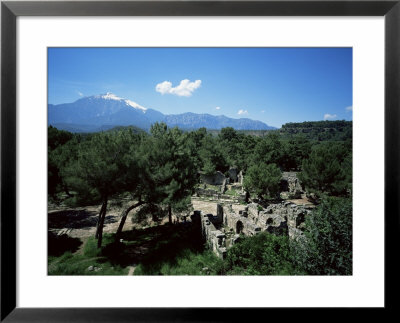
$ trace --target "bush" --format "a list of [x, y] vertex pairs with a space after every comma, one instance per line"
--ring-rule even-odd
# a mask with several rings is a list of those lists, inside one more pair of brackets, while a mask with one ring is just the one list
[[306, 229], [304, 238], [293, 241], [291, 246], [293, 254], [293, 258], [299, 270], [312, 275], [352, 275], [352, 202], [350, 198], [325, 198], [320, 205], [311, 216], [306, 219]]
[[308, 192], [317, 194], [319, 197], [324, 193], [335, 196], [346, 196], [351, 189], [352, 175], [352, 156], [351, 151], [346, 145], [337, 143], [336, 144], [330, 143], [315, 146], [310, 155], [309, 159], [303, 161], [302, 171], [299, 175], [299, 179], [303, 184]]
[[134, 275], [216, 275], [218, 270], [221, 266], [222, 259], [221, 261], [212, 251], [208, 250], [200, 252], [194, 252], [188, 248], [183, 250], [177, 255], [173, 261], [164, 261], [161, 263], [155, 263], [152, 265], [146, 265], [140, 264], [135, 270]]
[[289, 275], [294, 271], [292, 267], [289, 249], [289, 242], [287, 236], [276, 236], [267, 232], [263, 232], [251, 237], [246, 237], [238, 243], [228, 250], [226, 259], [224, 261], [223, 265], [219, 268], [218, 273], [224, 275]]
[[251, 166], [247, 172], [244, 181], [244, 187], [247, 191], [256, 193], [257, 197], [261, 199], [266, 198], [276, 198], [279, 192], [279, 187], [282, 174], [279, 168], [274, 164], [266, 164], [262, 163], [260, 164]]
[[[113, 235], [106, 234], [103, 241], [105, 246], [101, 249], [97, 248], [96, 240], [92, 237], [88, 239], [83, 248], [83, 254], [75, 253], [68, 251], [58, 257], [54, 257], [49, 254], [48, 261], [48, 274], [51, 275], [127, 275], [129, 269], [111, 261], [108, 254], [107, 256], [107, 249], [112, 248], [115, 244]], [[92, 266], [92, 270], [88, 269]]]

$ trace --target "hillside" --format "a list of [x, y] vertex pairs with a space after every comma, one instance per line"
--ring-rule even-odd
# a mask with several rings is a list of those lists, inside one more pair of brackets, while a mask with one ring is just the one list
[[283, 138], [287, 138], [291, 137], [295, 135], [300, 135], [306, 138], [306, 139], [322, 141], [344, 141], [352, 138], [352, 121], [347, 121], [342, 120], [338, 121], [310, 121], [299, 123], [287, 123], [283, 125], [279, 132]]

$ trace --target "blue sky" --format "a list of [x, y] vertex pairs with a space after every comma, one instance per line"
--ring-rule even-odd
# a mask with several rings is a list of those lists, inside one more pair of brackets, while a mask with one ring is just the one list
[[166, 114], [175, 114], [187, 112], [206, 113], [237, 118], [244, 117], [265, 122], [269, 125], [279, 127], [284, 123], [320, 120], [352, 120], [352, 48], [347, 48], [48, 48], [48, 103], [56, 104], [73, 102], [83, 97], [111, 92], [120, 97], [131, 100], [147, 108], [151, 108]]

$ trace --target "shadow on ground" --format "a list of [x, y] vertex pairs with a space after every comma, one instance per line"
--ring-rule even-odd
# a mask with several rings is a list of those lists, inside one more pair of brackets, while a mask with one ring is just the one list
[[[96, 227], [98, 218], [98, 213], [93, 211], [81, 210], [62, 210], [64, 211], [59, 211], [48, 213], [48, 229], [58, 229], [65, 228], [78, 229], [90, 227]], [[112, 223], [118, 221], [118, 216], [109, 215], [105, 217], [105, 224]]]
[[175, 264], [177, 257], [184, 251], [188, 249], [197, 252], [204, 250], [204, 244], [199, 236], [199, 231], [194, 229], [190, 223], [182, 223], [173, 225], [167, 224], [149, 228], [124, 232], [121, 235], [122, 242], [119, 241], [109, 244], [103, 248], [102, 255], [108, 258], [110, 262], [117, 265], [124, 266], [135, 264], [141, 264], [144, 271], [148, 268], [152, 273], [164, 263]]
[[66, 252], [69, 251], [72, 253], [76, 252], [81, 245], [82, 243], [80, 239], [76, 238], [72, 238], [65, 234], [61, 235], [56, 235], [56, 234], [52, 232], [48, 232], [48, 256], [60, 256]]

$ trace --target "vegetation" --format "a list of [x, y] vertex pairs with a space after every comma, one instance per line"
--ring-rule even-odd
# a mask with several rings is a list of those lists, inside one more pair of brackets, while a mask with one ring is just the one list
[[[79, 275], [84, 274], [127, 274], [129, 264], [136, 263], [135, 275], [205, 275], [209, 274], [230, 275], [288, 275], [292, 274], [335, 275], [347, 275], [352, 273], [352, 123], [343, 121], [288, 123], [279, 130], [256, 132], [236, 131], [232, 128], [225, 128], [218, 132], [208, 131], [204, 128], [185, 132], [156, 122], [147, 133], [131, 127], [121, 127], [103, 132], [88, 134], [73, 134], [50, 126], [48, 130], [48, 199], [53, 203], [72, 207], [82, 205], [101, 205], [95, 235], [82, 244], [81, 240], [49, 234], [49, 274]], [[303, 239], [290, 241], [287, 237], [262, 232], [253, 237], [241, 238], [241, 242], [230, 248], [224, 261], [219, 259], [201, 243], [197, 233], [183, 225], [173, 225], [172, 214], [190, 215], [191, 209], [191, 197], [199, 182], [198, 173], [213, 174], [218, 171], [226, 174], [233, 165], [244, 173], [244, 188], [249, 196], [268, 202], [279, 198], [282, 172], [296, 170], [307, 193], [313, 196], [318, 206], [305, 223]], [[104, 223], [112, 200], [121, 195], [127, 199], [126, 207], [122, 211], [118, 228], [113, 234], [103, 234]], [[132, 220], [139, 222], [150, 213], [157, 224], [166, 216], [169, 224], [141, 230], [123, 231], [127, 217], [133, 210], [137, 211]], [[138, 259], [132, 257], [138, 247], [148, 250]], [[227, 195], [237, 196], [239, 192], [234, 189], [226, 191]], [[102, 269], [87, 271], [90, 266]]]
[[252, 237], [245, 238], [240, 242], [228, 250], [227, 256], [219, 269], [218, 273], [226, 275], [289, 275], [293, 273], [288, 237], [286, 236], [277, 236], [264, 232]]
[[344, 141], [351, 140], [352, 136], [352, 121], [337, 120], [339, 121], [317, 121], [311, 122], [293, 123], [289, 123], [282, 125], [282, 127], [279, 131], [283, 137], [289, 137], [296, 134], [300, 134], [309, 140], [326, 141]]
[[306, 225], [305, 238], [292, 243], [293, 261], [301, 272], [314, 275], [352, 275], [352, 203], [350, 198], [330, 198], [325, 198], [317, 209], [313, 212], [313, 216], [306, 219]]
[[303, 160], [302, 167], [302, 171], [299, 176], [299, 177], [303, 184], [309, 192], [317, 194], [319, 196], [324, 193], [337, 196], [344, 196], [350, 192], [352, 184], [352, 159], [351, 150], [345, 144], [339, 143], [331, 143], [318, 145], [313, 148], [309, 158]]
[[254, 165], [250, 167], [246, 175], [247, 175], [244, 181], [244, 187], [249, 191], [253, 191], [261, 199], [273, 199], [277, 197], [279, 193], [279, 188], [281, 177], [281, 172], [279, 168], [274, 164], [267, 164], [261, 163], [258, 165]]
[[[119, 264], [114, 263], [102, 252], [104, 251], [97, 248], [97, 243], [93, 236], [85, 244], [82, 253], [74, 253], [68, 251], [58, 257], [49, 252], [48, 263], [48, 274], [51, 275], [127, 275], [129, 269], [125, 268]], [[104, 244], [107, 246], [114, 242], [114, 239], [109, 235], [104, 235]]]

